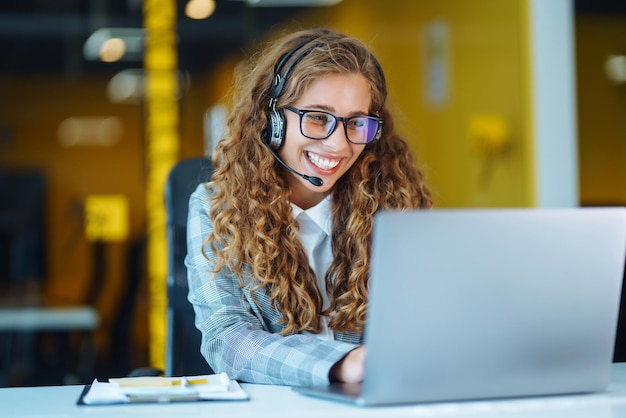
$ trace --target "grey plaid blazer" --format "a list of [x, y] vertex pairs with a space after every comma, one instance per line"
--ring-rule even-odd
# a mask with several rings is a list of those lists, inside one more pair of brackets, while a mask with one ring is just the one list
[[209, 273], [215, 256], [206, 248], [208, 259], [202, 254], [202, 244], [212, 229], [212, 224], [209, 217], [210, 203], [205, 185], [201, 183], [190, 198], [187, 237], [188, 253], [184, 262], [188, 270], [189, 300], [193, 305], [196, 315], [195, 324], [202, 334], [201, 352], [214, 372], [226, 372], [230, 378], [245, 382], [288, 385], [307, 385], [328, 383], [330, 369], [335, 363], [362, 342], [362, 334], [335, 333], [335, 340], [321, 340], [312, 335], [296, 334], [284, 336], [279, 334], [283, 327], [277, 324], [281, 314], [269, 302], [269, 295], [262, 291], [256, 291], [253, 298], [248, 289], [238, 287], [238, 278], [230, 277], [222, 271], [218, 274]]

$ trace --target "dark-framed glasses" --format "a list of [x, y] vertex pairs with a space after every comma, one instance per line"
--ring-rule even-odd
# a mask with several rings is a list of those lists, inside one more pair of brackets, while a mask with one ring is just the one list
[[362, 116], [340, 117], [328, 112], [317, 110], [304, 110], [296, 108], [292, 106], [285, 106], [284, 108], [298, 114], [300, 119], [300, 130], [302, 135], [310, 139], [318, 140], [322, 140], [331, 136], [337, 127], [338, 122], [342, 122], [344, 127], [345, 135], [349, 142], [356, 144], [366, 144], [378, 138], [382, 129], [383, 119], [371, 116]]

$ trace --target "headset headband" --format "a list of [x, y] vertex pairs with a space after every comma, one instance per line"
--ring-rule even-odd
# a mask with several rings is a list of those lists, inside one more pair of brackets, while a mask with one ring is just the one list
[[285, 83], [292, 68], [296, 64], [305, 56], [315, 48], [324, 44], [318, 43], [307, 48], [295, 57], [291, 62], [285, 71], [281, 74], [282, 68], [286, 63], [295, 53], [306, 45], [318, 39], [318, 37], [314, 37], [299, 44], [284, 55], [275, 68], [273, 85], [270, 91], [270, 97], [272, 98], [272, 102], [275, 103], [282, 93]]
[[[274, 74], [273, 85], [269, 93], [271, 98], [270, 103], [270, 107], [274, 107], [276, 103], [282, 94], [286, 81], [291, 70], [298, 62], [315, 48], [323, 45], [322, 42], [315, 43], [302, 51], [291, 61], [285, 71], [281, 74], [282, 68], [295, 53], [319, 38], [318, 35], [299, 44], [286, 53], [275, 67]], [[385, 76], [381, 66], [375, 57], [370, 52], [370, 56], [380, 75], [383, 84], [382, 89], [383, 95], [383, 99], [382, 103], [385, 104], [387, 93]]]

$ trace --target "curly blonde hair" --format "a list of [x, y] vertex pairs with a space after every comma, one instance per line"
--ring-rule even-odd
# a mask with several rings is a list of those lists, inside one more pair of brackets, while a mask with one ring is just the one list
[[[238, 69], [233, 95], [234, 99], [227, 133], [217, 146], [213, 156], [214, 172], [208, 185], [212, 201], [210, 215], [213, 227], [204, 248], [209, 245], [216, 257], [213, 267], [215, 272], [224, 270], [238, 279], [241, 286], [249, 286], [253, 292], [262, 288], [269, 292], [272, 303], [282, 315], [283, 334], [305, 331], [320, 332], [322, 328], [321, 316], [329, 316], [329, 328], [341, 332], [362, 332], [365, 321], [368, 293], [369, 260], [374, 213], [380, 209], [403, 208], [427, 208], [432, 206], [431, 195], [405, 141], [395, 132], [391, 115], [385, 105], [386, 88], [384, 77], [378, 63], [362, 42], [329, 29], [303, 30], [286, 36], [253, 57], [250, 66]], [[333, 260], [324, 278], [331, 305], [323, 311], [323, 299], [302, 244], [298, 237], [298, 224], [291, 215], [290, 190], [277, 163], [263, 140], [263, 133], [268, 123], [268, 110], [275, 67], [282, 57], [299, 44], [316, 37], [314, 48], [293, 66], [276, 108], [294, 103], [315, 80], [330, 74], [361, 74], [369, 81], [371, 92], [371, 112], [385, 119], [382, 134], [378, 140], [367, 145], [356, 162], [344, 176], [337, 181], [332, 192], [332, 246]]]

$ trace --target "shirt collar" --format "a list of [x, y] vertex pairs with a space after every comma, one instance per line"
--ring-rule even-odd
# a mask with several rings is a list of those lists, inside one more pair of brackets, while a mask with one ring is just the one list
[[331, 207], [330, 194], [316, 205], [306, 210], [301, 209], [301, 208], [293, 203], [291, 203], [292, 209], [292, 215], [296, 220], [303, 212], [324, 231], [329, 237], [331, 234], [331, 228], [332, 224], [331, 219]]

